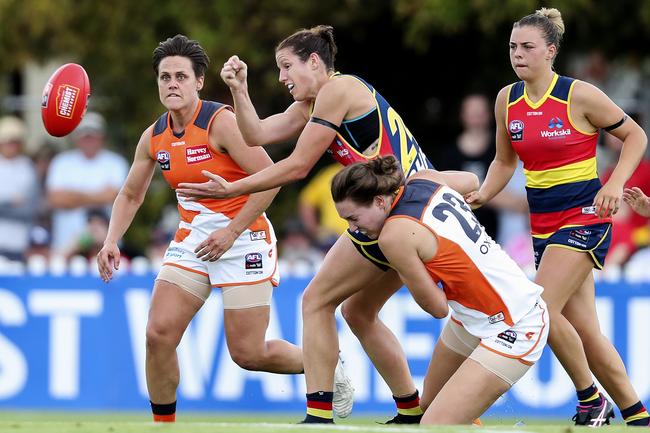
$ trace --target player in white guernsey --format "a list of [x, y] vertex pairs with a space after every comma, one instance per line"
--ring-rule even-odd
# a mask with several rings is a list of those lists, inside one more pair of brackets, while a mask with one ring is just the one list
[[354, 230], [359, 230], [371, 238], [378, 238], [380, 246], [393, 268], [397, 270], [413, 297], [423, 309], [438, 318], [445, 318], [451, 309], [451, 315], [436, 345], [425, 380], [421, 404], [425, 412], [421, 424], [470, 424], [492, 405], [494, 401], [520, 379], [539, 358], [546, 343], [549, 327], [546, 306], [541, 298], [542, 287], [530, 281], [517, 265], [485, 232], [460, 194], [454, 191], [454, 178], [444, 173], [426, 170], [411, 176], [407, 184], [395, 157], [385, 157], [346, 167], [332, 181], [332, 193], [338, 212]]

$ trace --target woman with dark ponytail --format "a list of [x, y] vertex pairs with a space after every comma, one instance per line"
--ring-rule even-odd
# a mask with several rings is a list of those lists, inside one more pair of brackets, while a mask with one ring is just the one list
[[[338, 51], [331, 26], [322, 25], [298, 31], [279, 43], [275, 52], [280, 81], [296, 101], [284, 111], [263, 119], [259, 118], [249, 96], [247, 85], [247, 65], [234, 55], [225, 63], [221, 73], [233, 96], [238, 126], [249, 146], [259, 146], [299, 138], [292, 154], [267, 169], [239, 181], [229, 183], [220, 177], [208, 173], [209, 181], [202, 184], [183, 184], [180, 191], [188, 196], [224, 198], [270, 189], [303, 179], [327, 151], [343, 166], [387, 155], [396, 155], [405, 177], [432, 166], [398, 113], [371, 85], [359, 77], [336, 72], [334, 62]], [[399, 341], [377, 316], [385, 303], [402, 285], [399, 275], [393, 271], [373, 239], [368, 239], [363, 233], [351, 231], [341, 237], [330, 250], [319, 272], [306, 288], [303, 299], [303, 347], [308, 405], [306, 422], [332, 422], [332, 396], [334, 367], [337, 361], [338, 347], [334, 310], [344, 299], [342, 314], [394, 395], [398, 414], [390, 423], [418, 423], [422, 414], [419, 405], [419, 397]], [[347, 416], [351, 409], [351, 393], [337, 386], [333, 407], [339, 416]], [[338, 399], [347, 394], [349, 399]]]
[[[480, 189], [465, 198], [474, 207], [480, 207], [502, 190], [511, 177], [519, 159], [523, 161], [537, 271], [535, 281], [544, 287], [543, 297], [548, 304], [552, 325], [548, 343], [576, 386], [578, 403], [574, 420], [577, 425], [601, 426], [614, 416], [613, 406], [593, 382], [592, 371], [617, 404], [627, 425], [649, 425], [650, 417], [631, 384], [622, 361], [614, 346], [601, 332], [596, 310], [593, 268], [602, 269], [611, 238], [612, 216], [618, 211], [625, 183], [636, 168], [646, 149], [648, 139], [640, 126], [602, 92], [591, 84], [557, 74], [552, 67], [565, 29], [558, 9], [543, 8], [514, 23], [509, 43], [511, 64], [520, 81], [505, 87], [498, 94], [495, 105], [497, 119], [496, 154]], [[607, 182], [602, 186], [597, 175], [596, 148], [600, 129], [619, 138], [624, 144], [616, 168]]]
[[351, 230], [358, 230], [377, 241], [391, 265], [399, 274], [415, 300], [424, 310], [437, 318], [445, 318], [451, 309], [452, 313], [436, 343], [425, 379], [421, 405], [425, 411], [421, 424], [470, 424], [492, 405], [494, 401], [520, 379], [540, 357], [548, 335], [549, 323], [545, 304], [541, 297], [542, 287], [532, 282], [487, 234], [458, 191], [479, 183], [476, 176], [460, 172], [452, 173], [423, 170], [413, 175], [405, 182], [394, 157], [389, 156], [346, 167], [334, 177], [331, 189], [338, 213], [349, 223]]

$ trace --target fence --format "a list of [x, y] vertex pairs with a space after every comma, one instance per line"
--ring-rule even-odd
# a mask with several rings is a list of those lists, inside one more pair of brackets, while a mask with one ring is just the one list
[[[123, 274], [107, 285], [95, 276], [0, 276], [0, 408], [123, 410], [146, 409], [148, 404], [144, 374], [145, 330], [153, 274], [137, 275]], [[300, 411], [304, 408], [304, 377], [243, 371], [230, 360], [223, 334], [221, 295], [215, 291], [190, 326], [178, 350], [182, 380], [178, 391], [179, 407], [183, 410]], [[650, 284], [641, 284], [598, 282], [597, 303], [603, 332], [613, 340], [627, 365], [630, 376], [642, 399], [650, 398], [650, 347], [647, 343], [647, 331], [650, 327]], [[547, 348], [541, 360], [517, 385], [492, 408], [490, 413], [496, 416], [538, 416], [569, 417], [574, 411], [574, 390], [566, 374]], [[390, 300], [382, 312], [382, 318], [402, 343], [414, 376], [420, 385], [433, 347], [444, 322], [427, 316], [403, 289]], [[339, 341], [356, 389], [355, 412], [392, 412], [394, 408], [390, 393], [372, 366], [355, 338], [339, 316]], [[283, 338], [295, 342], [301, 339], [300, 296], [309, 279], [288, 277], [275, 292], [267, 338]]]

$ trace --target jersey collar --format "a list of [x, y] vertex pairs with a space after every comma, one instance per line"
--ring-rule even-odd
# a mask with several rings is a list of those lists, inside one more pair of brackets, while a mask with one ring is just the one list
[[531, 108], [536, 109], [540, 107], [548, 98], [555, 86], [559, 77], [560, 76], [555, 72], [553, 78], [546, 91], [541, 99], [534, 103], [530, 100], [527, 94], [526, 86], [524, 84], [524, 89], [523, 96], [525, 101]]

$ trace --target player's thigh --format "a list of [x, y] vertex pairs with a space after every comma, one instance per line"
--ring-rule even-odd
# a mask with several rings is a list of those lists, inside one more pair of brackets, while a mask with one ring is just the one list
[[435, 398], [446, 383], [460, 367], [480, 342], [480, 340], [467, 332], [465, 329], [450, 319], [445, 325], [435, 346], [424, 381], [424, 386], [421, 401], [421, 406], [425, 410]]
[[224, 327], [228, 346], [232, 349], [237, 348], [245, 349], [250, 348], [258, 348], [264, 344], [266, 331], [268, 327], [270, 315], [270, 308], [273, 286], [269, 280], [258, 284], [237, 286], [222, 288], [224, 312]]
[[350, 296], [366, 287], [370, 286], [386, 273], [365, 258], [357, 251], [349, 238], [344, 233], [328, 252], [320, 269], [306, 288], [303, 299], [303, 306], [308, 305], [309, 308], [320, 308], [324, 306], [334, 306], [338, 305]]
[[179, 285], [169, 281], [161, 279], [157, 279], [154, 285], [150, 306], [147, 328], [147, 337], [163, 336], [172, 341], [179, 341], [188, 325], [191, 320], [204, 303], [203, 299], [183, 288]]
[[592, 272], [593, 266], [593, 261], [587, 252], [580, 252], [557, 246], [551, 245], [546, 248], [541, 261], [535, 278], [535, 282], [543, 287], [544, 291], [541, 296], [546, 302], [551, 313], [557, 313], [561, 312], [567, 302], [579, 289], [587, 277]]
[[374, 282], [362, 288], [347, 299], [343, 305], [344, 316], [352, 318], [359, 316], [368, 319], [374, 319], [387, 301], [392, 296], [400, 289], [403, 284], [399, 276], [396, 271], [390, 269], [377, 276]]
[[500, 396], [510, 388], [510, 384], [475, 360], [468, 357], [445, 384], [426, 410], [422, 423], [433, 424], [471, 424], [473, 420], [481, 416], [494, 402]]

